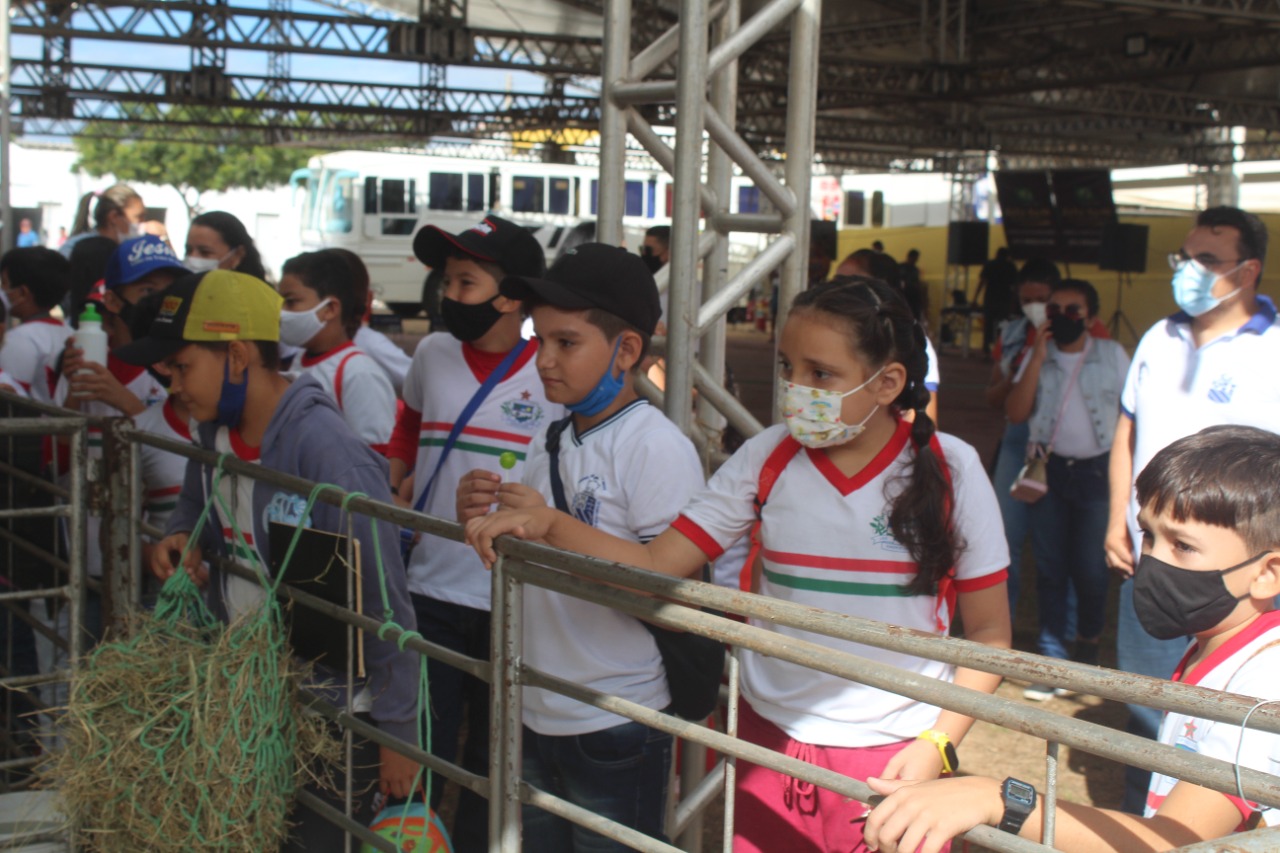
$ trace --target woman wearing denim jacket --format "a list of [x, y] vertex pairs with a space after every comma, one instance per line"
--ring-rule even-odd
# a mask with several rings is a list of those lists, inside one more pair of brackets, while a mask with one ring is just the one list
[[[1089, 282], [1068, 278], [1053, 287], [1046, 311], [1046, 321], [1038, 330], [1031, 354], [1024, 360], [1004, 405], [1011, 423], [1029, 422], [1030, 444], [1048, 448], [1048, 494], [1030, 507], [1030, 532], [1036, 565], [1040, 631], [1038, 641], [1040, 654], [1061, 659], [1068, 658], [1067, 641], [1074, 638], [1073, 660], [1096, 665], [1099, 639], [1104, 623], [1108, 576], [1103, 550], [1108, 516], [1108, 458], [1119, 410], [1119, 401], [1130, 359], [1117, 342], [1090, 335], [1099, 307], [1097, 292]], [[1069, 585], [1074, 588], [1076, 600], [1076, 637], [1067, 638], [1068, 613], [1064, 606]], [[1033, 699], [1048, 699], [1054, 689], [1034, 684], [1023, 695]]]

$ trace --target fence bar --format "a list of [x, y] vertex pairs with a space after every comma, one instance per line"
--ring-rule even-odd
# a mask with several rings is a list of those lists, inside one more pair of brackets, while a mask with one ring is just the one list
[[106, 423], [103, 430], [102, 500], [99, 509], [102, 530], [107, 540], [102, 550], [103, 608], [103, 625], [113, 630], [122, 630], [138, 596], [134, 588], [135, 569], [130, 558], [134, 550], [130, 543], [137, 539], [134, 530], [140, 511], [135, 499], [135, 488], [131, 475], [134, 470], [133, 456], [139, 455], [140, 447], [130, 442], [126, 431], [131, 423], [128, 419], [114, 418]]
[[[774, 205], [782, 216], [788, 216], [795, 212], [796, 201], [795, 194], [778, 180], [750, 146], [735, 130], [732, 122], [721, 116], [722, 105], [717, 105], [706, 110], [707, 133], [721, 147]], [[731, 109], [724, 112], [726, 116], [731, 114], [732, 104]]]
[[673, 826], [668, 827], [669, 834], [676, 836], [683, 834], [693, 817], [699, 815], [721, 794], [725, 784], [726, 761], [722, 758], [692, 789], [682, 792], [683, 796], [675, 811]]
[[506, 558], [500, 556], [494, 567], [491, 587], [492, 609], [492, 627], [491, 650], [496, 656], [496, 669], [491, 686], [492, 711], [490, 729], [491, 752], [490, 757], [490, 777], [494, 797], [490, 800], [489, 823], [490, 850], [517, 851], [521, 843], [520, 775], [522, 746], [522, 694], [519, 676], [523, 646], [523, 587], [505, 571]]
[[724, 288], [705, 301], [697, 313], [697, 335], [703, 335], [743, 296], [750, 292], [757, 283], [763, 280], [794, 251], [796, 244], [793, 236], [788, 234], [771, 241], [767, 247], [751, 259]]
[[708, 370], [699, 363], [695, 368], [695, 386], [703, 397], [724, 415], [735, 430], [745, 436], [754, 434], [764, 428], [738, 399], [725, 389], [721, 383], [715, 380]]
[[713, 228], [724, 232], [733, 231], [772, 234], [782, 231], [784, 219], [779, 213], [761, 213], [757, 214], [720, 212], [711, 217], [710, 223]]
[[655, 80], [639, 82], [619, 83], [612, 88], [613, 97], [620, 106], [629, 106], [659, 103], [668, 103], [675, 100], [677, 85], [675, 80]]
[[0, 510], [0, 520], [40, 517], [69, 517], [73, 509], [68, 505], [52, 505], [30, 508]]
[[[667, 145], [653, 130], [651, 125], [634, 109], [628, 108], [626, 113], [628, 130], [655, 160], [669, 173], [674, 174], [676, 170], [676, 155], [671, 146]], [[699, 175], [695, 183], [703, 210], [714, 211], [719, 208], [719, 202], [710, 188], [703, 184]], [[669, 263], [665, 269], [669, 269], [673, 266]], [[673, 233], [675, 227], [673, 218]], [[699, 152], [701, 149], [699, 140]], [[700, 140], [700, 130], [698, 134]]]
[[[657, 853], [682, 853], [681, 849], [651, 837], [529, 785], [521, 781], [519, 795], [520, 801], [531, 805], [591, 830], [605, 837], [619, 841], [636, 850]], [[503, 851], [520, 849], [503, 847]]]
[[1280, 849], [1280, 828], [1272, 827], [1232, 835], [1225, 839], [1204, 841], [1172, 850], [1168, 853], [1274, 853]]
[[[66, 500], [70, 498], [69, 490], [41, 477], [29, 473], [7, 462], [0, 461], [0, 473], [12, 479], [26, 483], [36, 489]], [[5, 434], [0, 429], [0, 435]]]
[[73, 435], [78, 431], [83, 429], [88, 419], [71, 415], [66, 410], [55, 409], [59, 419], [11, 417], [3, 419], [3, 425], [0, 434], [9, 435], [34, 435], [38, 436]]
[[4, 527], [0, 527], [0, 538], [12, 544], [46, 562], [49, 566], [65, 575], [70, 572], [70, 564], [52, 553], [30, 542], [21, 536]]
[[1057, 784], [1059, 764], [1059, 744], [1051, 740], [1046, 742], [1046, 777], [1043, 801], [1042, 830], [1042, 844], [1052, 847], [1054, 842], [1057, 802]]

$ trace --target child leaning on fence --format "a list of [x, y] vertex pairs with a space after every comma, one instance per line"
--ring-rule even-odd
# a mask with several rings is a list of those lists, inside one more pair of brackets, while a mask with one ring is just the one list
[[[197, 445], [274, 471], [390, 501], [385, 462], [348, 429], [334, 403], [312, 377], [288, 380], [277, 371], [281, 299], [263, 280], [232, 271], [219, 270], [182, 277], [167, 290], [147, 336], [116, 353], [124, 361], [145, 365], [163, 362], [171, 376], [171, 392], [179, 397], [198, 423]], [[214, 499], [214, 471], [192, 460], [165, 538], [152, 551], [151, 568], [162, 580], [183, 567], [204, 586], [212, 613], [230, 620], [260, 605], [266, 592], [260, 584], [221, 572], [215, 563], [202, 569], [203, 556], [234, 556], [269, 573], [269, 522], [275, 522], [346, 535], [349, 517], [337, 507], [318, 501], [305, 518], [306, 498], [262, 481], [228, 475], [217, 480], [218, 494], [209, 521], [181, 567], [178, 560], [203, 508]], [[395, 643], [367, 635], [363, 644], [368, 681], [358, 686], [350, 712], [367, 715], [387, 733], [415, 744], [419, 667], [413, 654], [399, 651]], [[416, 625], [405, 588], [396, 527], [380, 521], [377, 541], [368, 517], [351, 518], [361, 554], [360, 585], [366, 614], [383, 619], [384, 583], [392, 620], [411, 631]], [[354, 818], [368, 824], [374, 813], [374, 794], [409, 796], [419, 765], [389, 749], [356, 736]], [[343, 850], [343, 834], [307, 809], [301, 809], [290, 850]]]
[[[1273, 602], [1280, 590], [1280, 435], [1250, 427], [1216, 426], [1174, 442], [1156, 454], [1136, 480], [1143, 551], [1133, 580], [1135, 609], [1144, 629], [1158, 640], [1194, 636], [1173, 676], [1174, 681], [1280, 702], [1280, 615]], [[1258, 807], [1238, 793], [1220, 793], [1156, 772], [1152, 775], [1144, 817], [1074, 803], [1058, 803], [1054, 848], [1065, 851], [1154, 851], [1180, 847], [1262, 825], [1280, 825], [1280, 809]], [[1035, 840], [1041, 837], [1043, 814], [1033, 787], [1020, 781], [971, 777], [919, 784], [873, 779], [872, 789], [889, 796], [869, 816], [866, 833], [875, 850], [936, 852], [944, 841], [983, 823]], [[1174, 712], [1165, 713], [1159, 739], [1162, 744], [1272, 774], [1280, 773], [1280, 736]]]
[[[669, 419], [637, 394], [633, 382], [661, 314], [657, 285], [641, 258], [618, 247], [588, 242], [567, 251], [542, 278], [512, 277], [501, 282], [501, 293], [522, 302], [533, 321], [538, 343], [537, 366], [549, 400], [566, 405], [572, 415], [541, 430], [534, 439], [521, 481], [514, 484], [483, 468], [469, 473], [458, 486], [458, 518], [463, 521], [486, 514], [493, 503], [505, 508], [556, 505], [590, 526], [634, 542], [644, 542], [666, 529], [691, 497], [704, 487], [702, 468], [692, 444]], [[543, 688], [524, 689], [522, 777], [532, 785], [651, 836], [662, 839], [672, 736]], [[667, 674], [654, 636], [634, 617], [595, 603], [530, 584], [524, 591], [524, 662], [549, 674], [662, 711], [672, 703]], [[524, 850], [560, 853], [625, 849], [538, 807], [523, 808]]]
[[[468, 522], [468, 539], [487, 563], [494, 561], [493, 537], [506, 533], [668, 574], [689, 575], [759, 524], [761, 577], [744, 570], [744, 586], [780, 599], [946, 636], [957, 603], [969, 639], [998, 648], [1010, 645], [1010, 627], [1004, 580], [1008, 560], [994, 495], [974, 449], [950, 436], [936, 434], [926, 409], [924, 337], [901, 292], [878, 280], [855, 277], [817, 286], [799, 295], [780, 337], [780, 406], [787, 421], [752, 438], [725, 463], [670, 527], [646, 545], [621, 540], [549, 509], [505, 510]], [[744, 649], [739, 735], [756, 744], [858, 778], [932, 779], [955, 766], [955, 750], [973, 719]], [[806, 849], [862, 850], [862, 804], [739, 759], [734, 850], [775, 852], [807, 840]], [[1000, 678], [896, 652], [836, 640], [754, 619], [752, 625], [990, 693]], [[777, 479], [771, 489], [761, 489], [762, 471]], [[914, 423], [900, 416], [914, 409]]]

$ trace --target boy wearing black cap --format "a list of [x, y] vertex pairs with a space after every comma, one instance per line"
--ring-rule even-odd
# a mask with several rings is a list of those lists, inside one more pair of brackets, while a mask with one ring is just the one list
[[[505, 483], [485, 470], [470, 472], [458, 486], [459, 520], [485, 514], [494, 502], [509, 508], [553, 502], [553, 468], [560, 478], [564, 506], [578, 519], [613, 534], [644, 542], [668, 527], [694, 493], [704, 487], [701, 464], [690, 440], [634, 390], [635, 370], [644, 357], [661, 312], [655, 280], [640, 257], [615, 247], [593, 242], [566, 252], [543, 278], [509, 277], [501, 283], [502, 294], [522, 301], [533, 320], [539, 347], [536, 363], [549, 400], [566, 405], [572, 416], [541, 431], [532, 444], [521, 484]], [[672, 737], [619, 716], [542, 689], [525, 688], [523, 696], [524, 745], [522, 775], [530, 784], [654, 837], [662, 838]], [[662, 661], [653, 637], [637, 619], [612, 609], [530, 585], [524, 592], [524, 660], [534, 668], [660, 711], [672, 702]], [[525, 808], [523, 816], [525, 847], [532, 851], [627, 850], [539, 808]]]
[[[433, 226], [423, 227], [414, 238], [414, 253], [425, 265], [444, 272], [442, 312], [450, 334], [429, 334], [417, 347], [403, 387], [404, 405], [389, 447], [392, 486], [417, 510], [445, 519], [454, 517], [455, 485], [468, 470], [482, 468], [498, 473], [502, 454], [512, 454], [517, 463], [507, 476], [517, 480], [531, 439], [539, 429], [562, 415], [562, 407], [547, 402], [533, 361], [538, 344], [521, 339], [521, 303], [499, 294], [499, 281], [507, 275], [541, 276], [546, 268], [541, 245], [525, 228], [491, 215], [475, 226], [453, 235]], [[431, 641], [474, 658], [490, 659], [490, 577], [473, 550], [461, 543], [428, 536], [415, 544], [408, 560], [409, 588], [422, 634]], [[468, 735], [460, 764], [480, 776], [488, 773], [489, 685], [457, 669], [430, 658], [432, 753], [452, 762], [457, 758], [460, 729], [465, 716]], [[462, 789], [452, 839], [459, 853], [487, 849], [488, 803], [468, 789]]]
[[[385, 461], [349, 430], [331, 397], [312, 376], [290, 381], [279, 373], [278, 343], [282, 298], [261, 279], [231, 270], [184, 276], [166, 290], [146, 336], [118, 350], [118, 358], [140, 366], [164, 362], [171, 375], [171, 389], [198, 423], [196, 445], [274, 470], [389, 502]], [[365, 613], [382, 617], [384, 588], [375, 566], [380, 562], [385, 574], [385, 594], [395, 622], [409, 630], [415, 627], [393, 525], [379, 521], [379, 540], [373, 539], [373, 520], [318, 502], [305, 517], [306, 497], [260, 481], [228, 475], [219, 479], [209, 522], [181, 565], [177, 563], [215, 487], [212, 469], [190, 460], [177, 506], [166, 525], [166, 537], [151, 550], [150, 568], [161, 580], [184, 568], [204, 586], [211, 612], [228, 620], [259, 607], [266, 593], [260, 584], [221, 572], [215, 560], [206, 573], [201, 563], [205, 554], [230, 555], [270, 571], [269, 522], [344, 534], [351, 530], [362, 545], [364, 571], [360, 577]], [[417, 743], [418, 664], [414, 654], [400, 651], [396, 643], [370, 635], [364, 639], [367, 684], [356, 685], [353, 713], [367, 713], [381, 730], [408, 742]], [[356, 740], [354, 817], [366, 823], [374, 816], [374, 794], [409, 797], [419, 764], [359, 736]], [[294, 815], [300, 821], [286, 849], [312, 851], [343, 850], [344, 835], [306, 808]], [[345, 690], [326, 691], [328, 701], [344, 706]], [[340, 682], [343, 674], [327, 671], [320, 674]], [[382, 546], [379, 556], [371, 552], [375, 540]], [[315, 791], [333, 803], [331, 794]], [[377, 780], [368, 778], [377, 767]]]

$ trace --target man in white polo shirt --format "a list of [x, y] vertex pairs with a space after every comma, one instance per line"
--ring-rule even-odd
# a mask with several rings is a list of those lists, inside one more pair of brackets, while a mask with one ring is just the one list
[[[1173, 295], [1181, 310], [1148, 330], [1137, 347], [1121, 398], [1121, 412], [1110, 457], [1110, 514], [1106, 547], [1108, 565], [1126, 577], [1121, 587], [1117, 643], [1119, 669], [1169, 679], [1186, 647], [1185, 639], [1155, 640], [1137, 622], [1132, 599], [1132, 575], [1142, 539], [1136, 520], [1133, 484], [1145, 465], [1158, 451], [1178, 439], [1215, 424], [1249, 425], [1280, 433], [1280, 385], [1274, 372], [1280, 361], [1280, 331], [1275, 303], [1257, 293], [1268, 241], [1264, 224], [1255, 216], [1233, 207], [1215, 207], [1202, 212], [1177, 253], [1171, 254]], [[1124, 810], [1141, 815], [1148, 785], [1149, 772], [1127, 767]], [[1162, 713], [1132, 704], [1129, 731], [1154, 739], [1159, 729]]]

